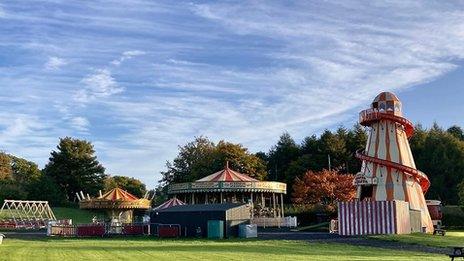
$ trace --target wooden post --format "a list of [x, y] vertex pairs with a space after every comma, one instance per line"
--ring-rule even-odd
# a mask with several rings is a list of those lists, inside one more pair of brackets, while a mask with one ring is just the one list
[[274, 218], [278, 217], [276, 215], [276, 200], [275, 193], [272, 193], [273, 209], [273, 214]]
[[208, 193], [205, 193], [205, 204], [206, 204], [210, 203], [208, 201]]
[[222, 205], [223, 201], [223, 192], [220, 192], [220, 202]]
[[261, 194], [262, 207], [264, 208], [265, 206], [265, 201], [263, 191]]
[[251, 192], [251, 206], [252, 210], [251, 219], [255, 218], [254, 217], [254, 204], [253, 199], [254, 201], [253, 196], [253, 192]]
[[285, 217], [284, 214], [284, 205], [283, 198], [283, 194], [279, 194], [281, 195], [281, 217], [284, 218]]

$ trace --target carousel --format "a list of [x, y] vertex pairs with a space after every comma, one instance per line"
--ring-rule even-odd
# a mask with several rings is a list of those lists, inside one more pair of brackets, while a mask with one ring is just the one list
[[134, 211], [140, 210], [141, 211], [145, 211], [149, 209], [151, 201], [147, 198], [147, 194], [142, 198], [140, 199], [126, 191], [119, 188], [115, 188], [102, 195], [100, 191], [100, 196], [96, 198], [92, 198], [87, 194], [86, 198], [83, 193], [76, 193], [79, 200], [79, 205], [81, 209], [101, 210], [105, 210], [112, 221], [112, 223], [116, 222], [125, 223], [132, 223], [133, 221]]
[[173, 184], [168, 187], [168, 194], [188, 204], [202, 204], [225, 203], [251, 203], [253, 206], [252, 218], [268, 217], [273, 218], [280, 218], [284, 217], [283, 196], [286, 192], [286, 184], [280, 182], [262, 181], [252, 178], [247, 175], [240, 173], [229, 168], [227, 162], [224, 169], [198, 180], [193, 182]]

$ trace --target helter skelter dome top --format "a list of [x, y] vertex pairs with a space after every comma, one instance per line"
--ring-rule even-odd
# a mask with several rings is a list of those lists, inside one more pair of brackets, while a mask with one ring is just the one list
[[398, 116], [402, 116], [402, 106], [401, 102], [397, 97], [396, 95], [390, 92], [383, 92], [376, 96], [371, 105], [371, 108], [377, 110], [381, 112], [390, 113]]

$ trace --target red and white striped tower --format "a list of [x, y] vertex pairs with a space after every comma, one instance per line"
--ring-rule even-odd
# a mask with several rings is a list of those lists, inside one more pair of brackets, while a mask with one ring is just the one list
[[364, 126], [368, 126], [370, 130], [365, 150], [356, 152], [356, 156], [363, 161], [361, 172], [357, 174], [354, 183], [357, 187], [357, 198], [361, 200], [384, 201], [390, 201], [399, 200], [409, 202], [409, 208], [413, 210], [417, 210], [421, 212], [422, 227], [425, 227], [427, 232], [433, 232], [433, 225], [427, 207], [424, 195], [428, 190], [430, 183], [426, 175], [422, 172], [416, 169], [415, 163], [412, 155], [408, 140], [414, 131], [412, 123], [408, 120], [402, 117], [402, 106], [400, 101], [393, 93], [387, 92], [382, 92], [373, 101], [370, 109], [365, 110], [360, 113], [360, 124]]

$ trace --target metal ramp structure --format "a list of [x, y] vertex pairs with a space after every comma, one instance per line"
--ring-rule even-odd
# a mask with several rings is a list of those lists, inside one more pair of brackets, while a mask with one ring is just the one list
[[5, 200], [0, 211], [0, 228], [5, 228], [18, 229], [22, 228], [29, 229], [37, 229], [46, 227], [48, 221], [55, 221], [56, 219], [54, 214], [47, 201], [40, 201], [18, 200]]

